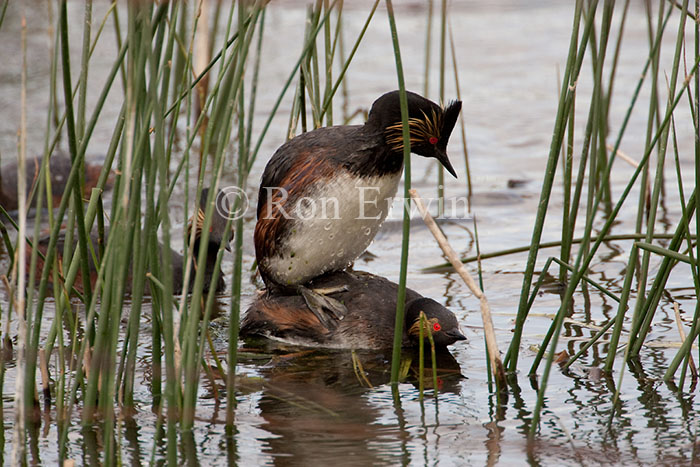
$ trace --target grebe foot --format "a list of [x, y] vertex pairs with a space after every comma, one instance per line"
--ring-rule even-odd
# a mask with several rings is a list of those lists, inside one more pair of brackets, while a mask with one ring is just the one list
[[299, 286], [298, 291], [305, 301], [307, 306], [328, 330], [334, 330], [338, 325], [338, 321], [342, 319], [347, 312], [347, 308], [339, 301], [333, 298], [326, 296], [325, 293], [333, 293], [345, 290], [345, 286], [323, 289], [310, 289], [303, 286]]
[[[317, 294], [324, 295], [328, 295], [348, 291], [349, 289], [347, 285], [341, 285], [337, 286], [323, 287], [318, 287], [306, 288], [306, 290], [309, 290]], [[337, 301], [335, 299], [330, 299]]]

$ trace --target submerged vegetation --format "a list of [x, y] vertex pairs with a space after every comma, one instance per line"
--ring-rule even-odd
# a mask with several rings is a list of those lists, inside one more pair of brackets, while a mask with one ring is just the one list
[[[238, 331], [243, 285], [252, 274], [244, 266], [244, 196], [236, 197], [222, 238], [232, 237], [232, 268], [226, 271], [227, 354], [214, 351], [210, 323], [222, 305], [211, 284], [217, 284], [227, 244], [217, 244], [213, 277], [207, 277], [206, 256], [215, 210], [215, 194], [225, 174], [245, 194], [258, 184], [249, 177], [273, 121], [289, 101], [287, 138], [311, 129], [351, 121], [345, 79], [370, 23], [386, 21], [395, 54], [397, 89], [405, 90], [400, 44], [391, 0], [368, 2], [366, 21], [355, 38], [343, 33], [343, 0], [317, 0], [308, 7], [302, 50], [290, 69], [279, 68], [285, 85], [271, 91], [260, 72], [264, 41], [272, 33], [266, 23], [267, 1], [211, 2], [113, 2], [102, 18], [94, 15], [92, 0], [84, 0], [84, 23], [70, 25], [67, 1], [48, 2], [51, 52], [43, 161], [32, 186], [17, 177], [18, 209], [12, 216], [0, 205], [0, 227], [9, 270], [0, 272], [6, 300], [0, 302], [4, 351], [0, 364], [0, 388], [9, 365], [14, 365], [16, 387], [10, 463], [27, 463], [26, 435], [44, 422], [56, 426], [58, 459], [67, 460], [68, 436], [76, 423], [101, 426], [101, 460], [118, 464], [121, 454], [118, 427], [144, 408], [135, 395], [140, 345], [151, 348], [149, 382], [151, 408], [168, 444], [164, 449], [169, 465], [179, 463], [181, 434], [194, 430], [201, 387], [207, 383], [226, 409], [225, 424], [228, 436], [236, 432], [236, 394], [258, 384], [238, 374]], [[539, 395], [528, 425], [530, 436], [537, 435], [553, 363], [567, 369], [594, 344], [605, 341], [604, 375], [620, 375], [609, 396], [616, 407], [624, 371], [643, 352], [661, 302], [675, 300], [665, 287], [673, 270], [681, 269], [700, 293], [699, 198], [695, 192], [700, 175], [700, 78], [700, 1], [647, 1], [648, 56], [620, 124], [611, 118], [611, 102], [620, 92], [615, 86], [630, 1], [575, 1], [571, 35], [531, 244], [522, 248], [480, 254], [463, 262], [528, 251], [516, 318], [503, 364], [511, 383], [497, 375], [492, 390], [502, 405], [516, 379], [527, 319], [546, 281], [555, 281], [560, 295], [559, 308], [529, 370]], [[447, 1], [428, 2], [424, 83], [427, 95], [432, 49], [439, 50], [439, 99], [447, 102], [446, 80], [460, 93], [458, 57], [447, 14]], [[617, 310], [574, 355], [562, 355], [558, 339], [578, 297], [593, 288], [616, 302]], [[401, 335], [409, 256], [410, 202], [404, 203], [396, 326], [390, 382], [397, 411], [401, 414], [398, 382], [407, 379], [411, 364], [401, 357]], [[85, 167], [96, 125], [105, 118], [105, 103], [116, 98], [121, 104], [96, 185], [86, 192]], [[691, 326], [663, 376], [681, 391], [698, 383], [691, 353], [700, 333], [697, 299]], [[622, 289], [613, 289], [591, 277], [591, 265], [600, 260], [600, 246], [612, 241], [629, 243]], [[21, 115], [19, 119], [17, 170], [24, 175], [27, 161], [27, 93], [26, 23], [22, 29]], [[179, 234], [171, 208], [174, 193], [183, 193], [184, 218], [199, 215], [190, 209], [206, 187], [211, 187], [198, 227]], [[424, 347], [421, 339], [418, 375], [420, 399], [426, 386], [440, 398], [434, 344]], [[113, 28], [118, 48], [103, 81], [95, 82], [91, 59], [97, 44]], [[66, 146], [72, 163], [58, 207], [53, 207], [50, 157]], [[621, 150], [632, 114], [647, 113], [644, 152], [632, 158]], [[411, 162], [406, 101], [403, 93], [404, 200], [411, 200]], [[678, 214], [671, 234], [659, 231], [660, 213], [673, 203]], [[467, 196], [473, 194], [464, 122], [460, 120]], [[634, 167], [621, 193], [610, 182], [623, 162]], [[547, 215], [561, 226], [560, 241], [543, 242]], [[615, 230], [621, 212], [637, 212], [634, 231]], [[362, 363], [353, 352], [352, 365], [360, 386], [372, 386]], [[682, 153], [677, 141], [688, 136], [688, 127], [695, 137], [692, 157]], [[173, 250], [184, 250], [183, 277], [175, 278]], [[489, 365], [501, 367], [494, 339], [486, 345]], [[10, 439], [0, 424], [0, 452], [7, 456]], [[672, 64], [662, 63], [661, 47], [673, 46]], [[271, 100], [260, 120], [260, 90]], [[442, 167], [436, 175], [439, 199], [444, 196]], [[35, 247], [45, 235], [49, 231], [45, 256]], [[0, 29], [10, 1], [0, 4]], [[150, 323], [150, 337], [140, 330], [144, 318]], [[45, 313], [47, 300], [54, 300], [54, 315]], [[76, 28], [82, 33], [82, 47], [75, 46]], [[562, 199], [551, 197], [559, 183]], [[451, 271], [451, 265], [440, 265], [432, 270]], [[485, 306], [485, 294], [474, 293]], [[438, 47], [430, 41], [439, 32]], [[488, 295], [489, 283], [479, 285]], [[56, 419], [41, 418], [50, 411]]]

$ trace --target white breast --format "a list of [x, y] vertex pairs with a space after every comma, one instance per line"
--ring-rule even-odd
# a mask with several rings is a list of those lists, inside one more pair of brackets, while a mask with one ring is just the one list
[[281, 284], [294, 285], [303, 284], [324, 273], [345, 268], [364, 252], [374, 238], [390, 209], [402, 173], [387, 176], [357, 177], [345, 171], [325, 183], [319, 183], [311, 189], [308, 197], [299, 199], [291, 206], [287, 203], [285, 212], [290, 219], [286, 243], [280, 250], [283, 254], [281, 258], [276, 256], [267, 260], [267, 265], [274, 281]]

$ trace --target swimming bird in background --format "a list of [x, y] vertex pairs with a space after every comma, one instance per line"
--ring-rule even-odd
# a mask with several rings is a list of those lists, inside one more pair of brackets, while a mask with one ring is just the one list
[[[63, 153], [55, 153], [50, 159], [51, 188], [52, 196], [50, 207], [55, 208], [59, 206], [72, 166], [72, 162], [69, 156]], [[0, 205], [8, 212], [18, 209], [17, 176], [17, 160], [3, 165], [0, 169]], [[86, 161], [84, 167], [85, 183], [83, 193], [84, 198], [89, 199], [92, 190], [97, 184], [102, 168], [102, 163]], [[31, 188], [37, 183], [42, 161], [42, 157], [27, 158], [26, 165], [26, 184], [29, 196]], [[110, 173], [106, 181], [104, 189], [109, 190], [113, 187], [114, 178], [113, 173]], [[39, 195], [45, 196], [37, 193], [33, 198], [30, 206], [35, 207]], [[48, 207], [44, 200], [44, 208]]]
[[[330, 294], [333, 298], [346, 304], [347, 311], [343, 319], [334, 328], [328, 328], [310, 310], [303, 297], [269, 290], [253, 302], [241, 322], [240, 334], [241, 338], [262, 337], [297, 345], [326, 348], [371, 349], [390, 349], [393, 343], [398, 285], [382, 277], [358, 271], [340, 271], [326, 275], [312, 281], [311, 286], [338, 290]], [[412, 289], [407, 289], [405, 323], [402, 343], [404, 347], [417, 347], [420, 339], [420, 311], [424, 312], [427, 321], [424, 327], [424, 340], [430, 332], [437, 347], [445, 347], [466, 338], [461, 332], [457, 318], [452, 312], [432, 299], [423, 297]]]
[[[211, 290], [218, 292], [224, 291], [225, 285], [223, 275], [219, 269], [218, 279], [216, 283], [212, 283], [212, 278], [216, 269], [216, 258], [221, 243], [228, 245], [232, 238], [232, 232], [225, 236], [225, 229], [229, 207], [226, 196], [223, 191], [219, 190], [216, 197], [212, 218], [206, 254], [204, 292]], [[204, 214], [209, 188], [204, 188], [201, 193], [199, 207], [188, 223], [188, 233], [195, 228], [195, 241], [193, 247], [193, 271], [190, 277], [188, 292], [191, 292], [194, 281], [202, 228], [204, 221]], [[173, 292], [178, 295], [182, 291], [186, 262], [186, 258], [171, 249], [173, 284]], [[63, 262], [62, 256], [66, 231], [61, 231], [56, 247], [59, 265]], [[97, 280], [98, 268], [91, 256], [89, 260], [90, 282], [93, 288]], [[97, 231], [93, 230], [90, 235], [90, 240], [94, 246], [95, 255], [97, 260], [101, 262], [100, 251], [97, 246], [100, 241]], [[46, 236], [38, 241], [38, 249], [45, 257], [47, 253], [50, 238]], [[82, 274], [79, 269], [72, 288], [82, 294], [83, 290]], [[131, 294], [132, 286], [132, 266], [129, 265], [129, 276], [126, 281], [125, 291]], [[37, 270], [39, 275], [45, 266], [44, 260], [38, 255], [37, 260]], [[26, 255], [27, 264], [29, 264], [32, 249], [28, 247]], [[150, 295], [150, 288], [148, 280], [143, 294]], [[73, 252], [77, 247], [77, 235], [73, 235]], [[163, 248], [170, 248], [159, 243], [159, 254], [162, 254]], [[109, 236], [110, 229], [105, 227], [105, 240]]]
[[[268, 289], [298, 290], [318, 317], [331, 325], [323, 309], [332, 311], [331, 319], [342, 317], [344, 309], [303, 287], [308, 281], [325, 273], [346, 269], [369, 246], [389, 212], [403, 169], [403, 141], [399, 91], [392, 91], [381, 96], [373, 103], [365, 125], [351, 125], [320, 128], [297, 136], [280, 147], [265, 167], [259, 191], [254, 239], [258, 269]], [[444, 108], [415, 93], [407, 92], [411, 152], [426, 157], [435, 158], [456, 178], [456, 173], [447, 156], [447, 145], [461, 109], [461, 101], [453, 101]]]

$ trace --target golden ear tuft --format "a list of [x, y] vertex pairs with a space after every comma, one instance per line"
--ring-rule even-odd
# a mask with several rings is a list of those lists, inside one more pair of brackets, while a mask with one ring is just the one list
[[[432, 318], [425, 321], [425, 324], [423, 330], [424, 336], [427, 337], [428, 333], [433, 334], [433, 328], [436, 323], [438, 323], [438, 318]], [[420, 334], [420, 318], [413, 323], [413, 325], [408, 329], [408, 334], [417, 338], [419, 338]]]
[[188, 222], [187, 233], [188, 239], [191, 234], [191, 230], [194, 225], [195, 231], [195, 238], [199, 238], [201, 234], [203, 227], [204, 223], [205, 215], [204, 211], [200, 208], [198, 208], [197, 213], [190, 218]]
[[[422, 118], [410, 118], [408, 121], [411, 145], [421, 143], [429, 142], [431, 138], [435, 138], [440, 139], [440, 135], [443, 124], [443, 111], [438, 112], [433, 108], [429, 117], [424, 111]], [[400, 121], [399, 123], [386, 127], [385, 133], [386, 143], [395, 151], [399, 152], [403, 150], [403, 126]]]

